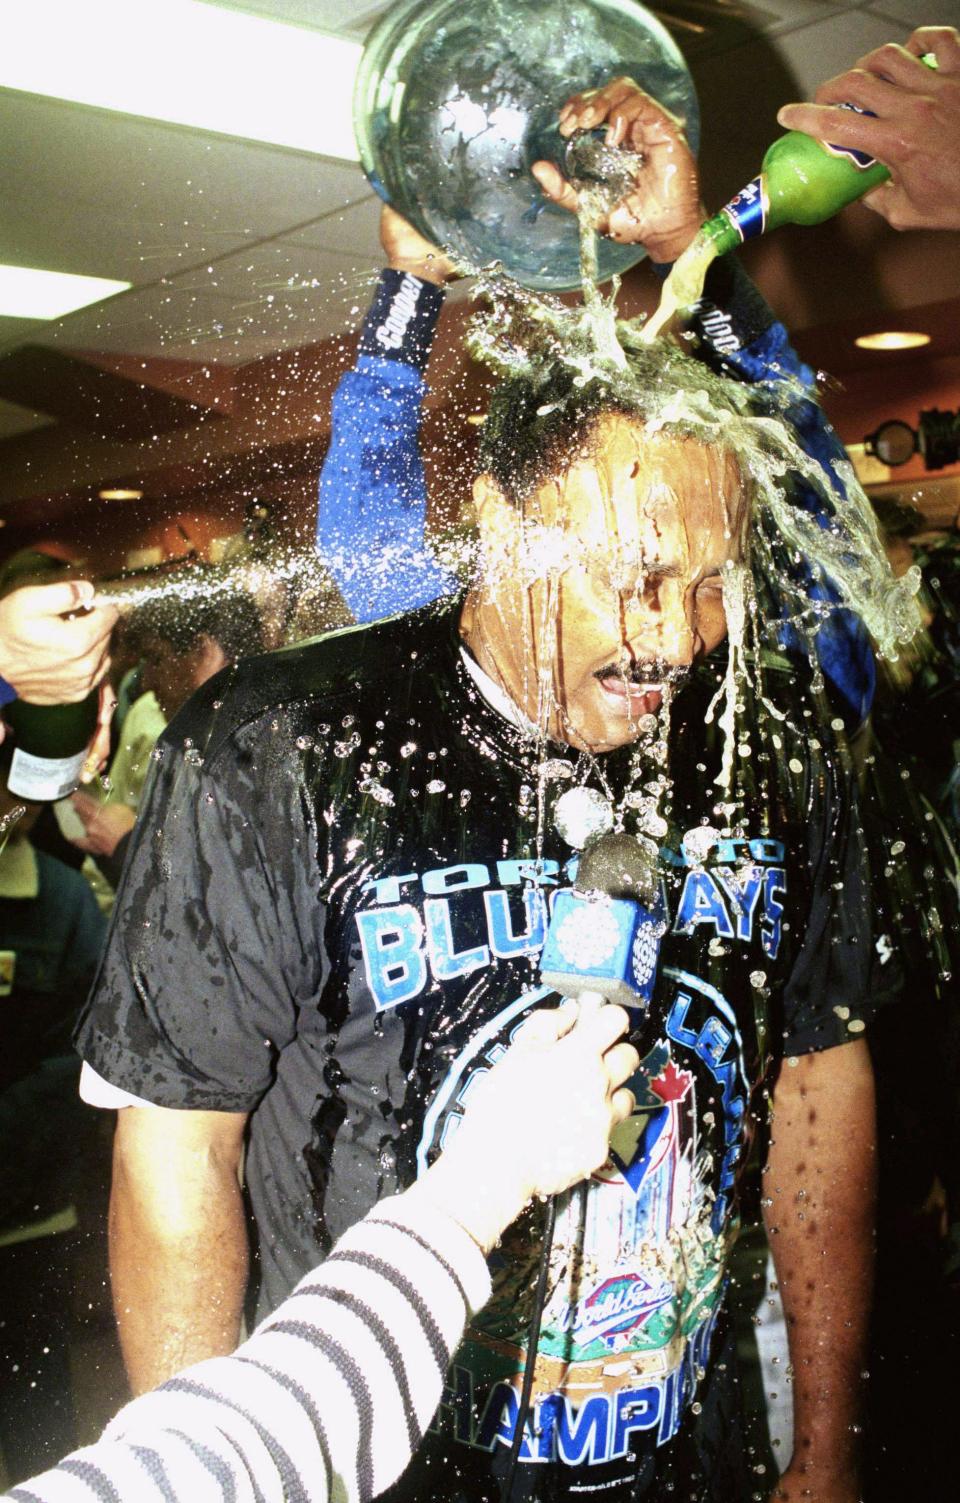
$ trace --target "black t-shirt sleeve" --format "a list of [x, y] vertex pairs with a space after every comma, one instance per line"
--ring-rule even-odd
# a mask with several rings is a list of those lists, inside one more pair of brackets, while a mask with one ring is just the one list
[[809, 812], [808, 849], [812, 886], [807, 922], [784, 993], [782, 1053], [787, 1057], [810, 1053], [848, 1043], [862, 1035], [872, 1012], [870, 981], [872, 946], [870, 887], [866, 851], [853, 775], [820, 768], [811, 774], [806, 803]]
[[178, 734], [176, 720], [159, 745], [161, 760], [152, 770], [131, 844], [98, 977], [75, 1042], [86, 1061], [108, 1081], [160, 1106], [233, 1111], [252, 1110], [273, 1081], [277, 1055], [295, 1037], [298, 1007], [317, 999], [322, 983], [321, 923], [313, 872], [314, 844], [301, 782], [288, 750], [293, 744], [282, 712], [231, 736], [208, 762]]

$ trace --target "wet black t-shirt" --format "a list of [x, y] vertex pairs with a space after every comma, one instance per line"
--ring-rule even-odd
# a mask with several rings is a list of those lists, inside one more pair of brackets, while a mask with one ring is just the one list
[[[258, 1231], [262, 1312], [274, 1306], [339, 1234], [381, 1197], [412, 1182], [455, 1129], [473, 1078], [493, 1063], [530, 1009], [556, 1000], [536, 973], [553, 891], [569, 882], [571, 851], [552, 827], [555, 798], [581, 781], [633, 816], [658, 770], [628, 748], [596, 760], [525, 738], [481, 698], [462, 659], [455, 610], [445, 608], [354, 630], [244, 664], [212, 681], [175, 720], [160, 743], [90, 1012], [78, 1040], [84, 1057], [108, 1081], [161, 1106], [252, 1112], [246, 1175]], [[604, 1498], [636, 1497], [695, 1396], [719, 1314], [736, 1188], [766, 1062], [848, 1042], [861, 1029], [870, 941], [860, 848], [847, 781], [821, 753], [789, 673], [767, 673], [765, 709], [737, 766], [754, 791], [743, 826], [731, 837], [717, 814], [720, 753], [706, 714], [720, 671], [707, 663], [675, 698], [669, 760], [673, 789], [660, 856], [669, 916], [651, 1008], [634, 1016], [641, 1057], [635, 1115], [616, 1131], [608, 1164], [560, 1205], [534, 1390], [534, 1423], [520, 1456], [538, 1498], [602, 1490]], [[488, 1499], [514, 1427], [542, 1210], [532, 1209], [514, 1225], [493, 1257], [494, 1297], [466, 1334], [427, 1449], [446, 1499]]]

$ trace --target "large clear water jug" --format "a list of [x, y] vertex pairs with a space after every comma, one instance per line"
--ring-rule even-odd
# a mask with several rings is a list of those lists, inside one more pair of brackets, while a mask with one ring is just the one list
[[[354, 123], [363, 168], [375, 189], [432, 241], [477, 267], [498, 260], [509, 274], [531, 288], [561, 290], [580, 286], [578, 234], [574, 219], [545, 200], [529, 169], [542, 156], [564, 165], [563, 146], [556, 129], [558, 111], [569, 96], [626, 73], [682, 120], [695, 150], [700, 128], [694, 85], [678, 47], [658, 20], [633, 0], [398, 0], [369, 35], [359, 68], [354, 103]], [[644, 252], [602, 240], [599, 267], [602, 281], [635, 265]]]

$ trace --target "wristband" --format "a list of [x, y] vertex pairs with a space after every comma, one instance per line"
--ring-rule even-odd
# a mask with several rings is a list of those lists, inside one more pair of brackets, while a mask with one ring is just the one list
[[358, 354], [397, 360], [424, 372], [428, 361], [437, 322], [445, 294], [443, 288], [422, 280], [411, 273], [387, 268], [382, 271], [373, 302], [362, 327], [358, 347]]
[[[776, 322], [773, 313], [733, 253], [715, 258], [707, 270], [702, 297], [693, 307], [688, 325], [713, 354], [721, 358], [752, 344]], [[660, 281], [664, 281], [672, 269], [672, 263], [651, 263], [650, 268]]]
[[11, 684], [0, 676], [0, 708], [14, 701], [18, 697], [17, 692]]
[[693, 307], [690, 326], [703, 342], [721, 357], [751, 345], [776, 322], [773, 313], [735, 256], [728, 254], [713, 261], [707, 271], [702, 298]]

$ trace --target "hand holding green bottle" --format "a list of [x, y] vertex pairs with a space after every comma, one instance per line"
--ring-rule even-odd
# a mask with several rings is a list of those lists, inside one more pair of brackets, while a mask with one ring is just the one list
[[890, 43], [866, 55], [850, 70], [824, 83], [816, 92], [815, 103], [784, 105], [777, 118], [784, 126], [838, 146], [869, 154], [887, 167], [891, 178], [864, 196], [863, 203], [883, 216], [895, 229], [922, 228], [960, 229], [960, 33], [952, 27], [919, 27], [902, 47]]

